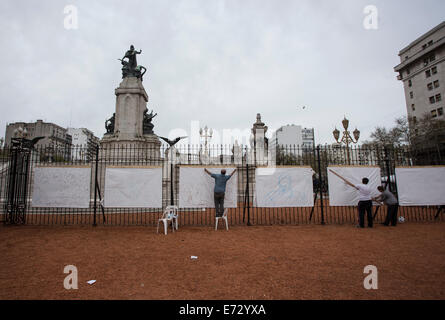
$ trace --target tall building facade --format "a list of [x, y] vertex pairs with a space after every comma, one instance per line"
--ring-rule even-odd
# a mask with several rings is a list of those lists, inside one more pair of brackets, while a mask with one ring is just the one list
[[314, 128], [303, 128], [299, 125], [291, 124], [293, 125], [289, 125], [283, 126], [278, 129], [272, 134], [272, 138], [270, 140], [270, 144], [274, 146], [278, 145], [283, 147], [288, 146], [296, 147], [304, 149], [305, 148], [313, 148], [315, 144], [314, 137]]
[[68, 134], [72, 136], [72, 146], [71, 150], [72, 160], [83, 161], [91, 160], [94, 156], [96, 148], [99, 144], [99, 138], [95, 136], [93, 132], [85, 128], [68, 128], [67, 130]]
[[36, 145], [52, 146], [60, 148], [70, 147], [72, 142], [72, 137], [68, 134], [67, 129], [61, 127], [55, 124], [43, 122], [42, 120], [38, 120], [33, 123], [18, 122], [7, 124], [5, 136], [5, 144], [10, 146], [11, 142], [11, 138], [14, 138], [17, 130], [20, 128], [26, 131], [27, 137], [28, 139], [32, 139], [38, 137], [45, 137], [39, 141]]
[[303, 128], [302, 131], [302, 144], [303, 148], [309, 149], [313, 149], [315, 146], [315, 139], [314, 128]]
[[445, 21], [440, 24], [417, 39], [399, 52], [400, 62], [394, 69], [399, 74], [397, 78], [403, 82], [405, 94], [407, 113], [409, 119], [414, 123], [427, 114], [434, 119], [445, 119], [444, 111], [445, 105]]
[[284, 147], [289, 146], [303, 146], [302, 126], [293, 124], [291, 125], [282, 126], [273, 133], [271, 140], [271, 144], [280, 146]]

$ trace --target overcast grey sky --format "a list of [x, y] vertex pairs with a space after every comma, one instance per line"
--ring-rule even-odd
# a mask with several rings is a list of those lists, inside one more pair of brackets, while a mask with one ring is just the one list
[[[1, 0], [0, 5], [0, 71], [0, 136], [4, 136], [6, 124], [20, 121], [33, 122], [39, 119], [66, 127], [87, 127], [102, 139], [105, 121], [115, 110], [114, 90], [121, 81], [120, 59], [131, 44], [143, 51], [137, 62], [149, 68], [143, 82], [150, 99], [148, 107], [159, 114], [154, 120], [156, 133], [163, 136], [182, 134], [180, 128], [190, 135], [191, 122], [199, 121], [200, 126], [208, 125], [221, 133], [223, 129], [250, 129], [258, 112], [264, 121], [272, 130], [289, 123], [315, 128], [317, 143], [333, 143], [332, 132], [335, 126], [340, 127], [344, 114], [350, 119], [352, 130], [357, 126], [362, 132], [362, 138], [366, 140], [377, 125], [391, 126], [395, 118], [406, 114], [402, 84], [392, 68], [399, 63], [398, 51], [444, 20], [445, 0], [406, 1], [318, 0], [307, 1], [287, 0], [223, 0], [121, 1]], [[363, 26], [366, 5], [376, 5], [379, 15], [378, 30], [366, 30]], [[75, 5], [78, 10], [78, 30], [64, 29], [65, 5]]]

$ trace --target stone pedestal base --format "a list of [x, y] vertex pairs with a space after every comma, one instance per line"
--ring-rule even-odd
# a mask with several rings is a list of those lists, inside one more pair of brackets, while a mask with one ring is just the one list
[[99, 157], [101, 161], [105, 161], [110, 164], [123, 165], [133, 165], [137, 164], [146, 165], [162, 165], [161, 156], [161, 143], [155, 134], [143, 135], [143, 137], [137, 138], [130, 140], [123, 140], [111, 135], [105, 135], [100, 142], [101, 147]]

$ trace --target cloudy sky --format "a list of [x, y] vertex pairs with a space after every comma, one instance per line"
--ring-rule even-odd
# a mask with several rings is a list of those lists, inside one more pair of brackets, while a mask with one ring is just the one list
[[[86, 127], [100, 137], [105, 133], [104, 123], [115, 111], [115, 90], [121, 80], [120, 59], [131, 44], [142, 51], [137, 63], [149, 67], [143, 83], [150, 99], [148, 107], [158, 113], [154, 121], [156, 133], [163, 136], [196, 135], [191, 129], [207, 125], [221, 135], [224, 130], [248, 130], [259, 112], [271, 130], [287, 124], [295, 124], [315, 128], [317, 144], [332, 143], [332, 129], [340, 127], [343, 116], [349, 117], [352, 128], [358, 127], [362, 132], [362, 139], [366, 139], [377, 125], [391, 126], [395, 118], [406, 114], [403, 87], [392, 68], [399, 63], [398, 51], [444, 20], [445, 4], [444, 0], [424, 0], [420, 1], [390, 0], [381, 1], [343, 0], [218, 0], [124, 1], [1, 0], [0, 5], [0, 71], [0, 136], [4, 136], [6, 124], [20, 121], [33, 122], [39, 119], [66, 127]], [[373, 4], [378, 10], [378, 29], [365, 29], [363, 22], [367, 18], [363, 8]], [[73, 4], [77, 9], [78, 29], [65, 29], [67, 18], [64, 8]]]

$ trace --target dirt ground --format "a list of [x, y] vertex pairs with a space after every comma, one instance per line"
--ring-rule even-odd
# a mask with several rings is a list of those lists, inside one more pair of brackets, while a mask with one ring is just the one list
[[[184, 227], [169, 235], [157, 234], [154, 227], [78, 227], [0, 226], [0, 299], [139, 299], [258, 300], [337, 299], [445, 299], [445, 223], [404, 223], [394, 228], [379, 225], [372, 229], [358, 229], [350, 225], [326, 225], [248, 227], [244, 226], [232, 227], [228, 232], [223, 229], [216, 231], [210, 227]], [[66, 265], [75, 265], [78, 271], [79, 290], [65, 290], [63, 284], [66, 275], [63, 271]], [[364, 269], [369, 264], [378, 268], [378, 290], [366, 290], [363, 285]], [[98, 281], [91, 286], [85, 282], [93, 279]], [[198, 260], [192, 260], [190, 256], [197, 256]]]

